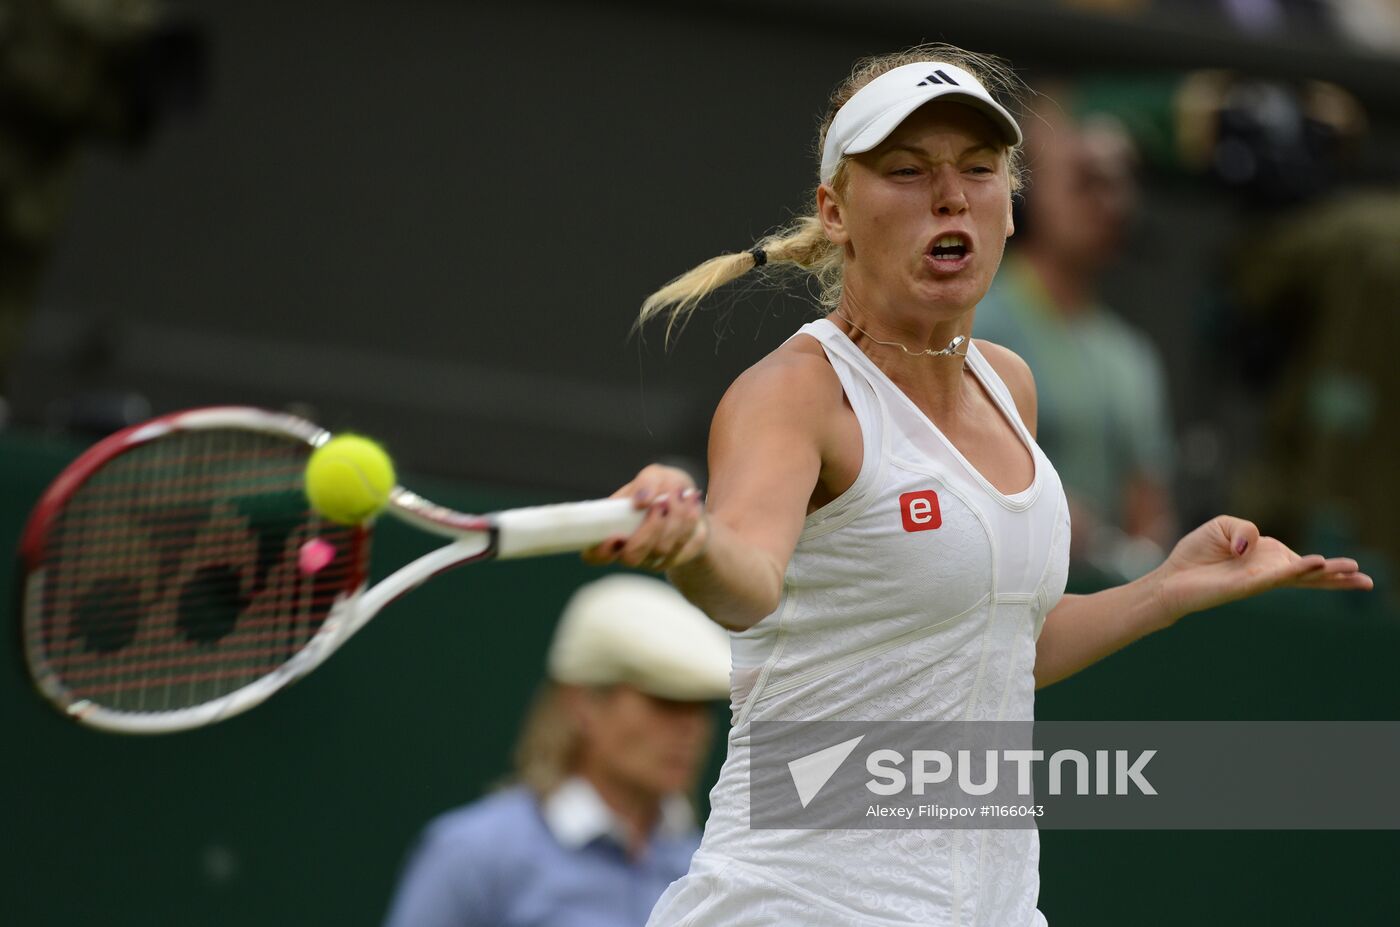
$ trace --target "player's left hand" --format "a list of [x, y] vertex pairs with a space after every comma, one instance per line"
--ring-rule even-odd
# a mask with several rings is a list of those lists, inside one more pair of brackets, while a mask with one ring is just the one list
[[1326, 557], [1319, 554], [1299, 555], [1273, 537], [1261, 536], [1256, 525], [1246, 520], [1222, 514], [1190, 532], [1178, 542], [1165, 562], [1156, 571], [1164, 603], [1173, 619], [1283, 586], [1335, 590], [1372, 590], [1372, 578], [1359, 570], [1358, 562], [1348, 557]]

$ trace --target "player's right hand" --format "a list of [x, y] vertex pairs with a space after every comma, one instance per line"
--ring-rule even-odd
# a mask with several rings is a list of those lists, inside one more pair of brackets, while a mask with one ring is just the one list
[[645, 521], [629, 536], [614, 536], [584, 551], [581, 556], [588, 563], [598, 565], [621, 563], [631, 567], [662, 572], [692, 560], [704, 551], [709, 533], [708, 519], [705, 513], [703, 495], [686, 472], [677, 468], [653, 464], [642, 469], [635, 478], [612, 494], [611, 498], [632, 498], [635, 508], [647, 510]]

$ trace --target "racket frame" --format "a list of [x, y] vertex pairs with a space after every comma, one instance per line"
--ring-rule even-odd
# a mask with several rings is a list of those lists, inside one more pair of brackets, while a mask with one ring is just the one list
[[[484, 515], [465, 514], [436, 504], [398, 485], [392, 489], [385, 512], [411, 526], [454, 540], [407, 563], [370, 587], [366, 576], [355, 577], [352, 590], [337, 597], [316, 633], [288, 661], [245, 685], [206, 703], [167, 711], [121, 711], [75, 696], [43, 658], [36, 616], [41, 613], [44, 575], [41, 561], [50, 528], [68, 499], [107, 462], [144, 444], [178, 431], [234, 428], [277, 435], [304, 442], [312, 450], [332, 438], [330, 432], [297, 416], [244, 406], [213, 406], [173, 413], [127, 428], [102, 440], [75, 459], [46, 490], [34, 508], [21, 539], [20, 557], [24, 574], [21, 615], [24, 657], [38, 691], [65, 715], [89, 727], [123, 734], [155, 734], [188, 730], [213, 724], [251, 709], [322, 664], [385, 607], [432, 577], [467, 564], [494, 558], [518, 558], [581, 550], [614, 535], [630, 534], [646, 515], [626, 499], [608, 499], [521, 508]], [[357, 526], [356, 543], [368, 543], [373, 521]]]

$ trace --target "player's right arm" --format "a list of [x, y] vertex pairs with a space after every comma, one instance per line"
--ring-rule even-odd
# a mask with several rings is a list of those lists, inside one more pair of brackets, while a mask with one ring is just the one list
[[801, 338], [780, 348], [740, 376], [727, 391], [714, 414], [709, 443], [710, 484], [703, 515], [697, 495], [676, 502], [692, 483], [683, 471], [657, 466], [648, 467], [615, 495], [667, 496], [664, 515], [653, 505], [645, 523], [609, 558], [606, 543], [589, 554], [593, 563], [616, 559], [629, 565], [646, 567], [656, 557], [662, 557], [671, 581], [686, 597], [722, 625], [736, 630], [750, 627], [778, 607], [785, 572], [818, 483], [851, 466], [832, 466], [842, 450], [833, 446], [844, 404], [840, 383], [819, 346], [801, 344]]
[[707, 501], [710, 536], [704, 555], [669, 570], [669, 577], [680, 591], [724, 626], [745, 629], [773, 611], [780, 600], [784, 577], [827, 456], [832, 423], [842, 406], [842, 387], [819, 347], [815, 352], [790, 349], [774, 353], [736, 379], [719, 404], [711, 428], [709, 452], [710, 482]]

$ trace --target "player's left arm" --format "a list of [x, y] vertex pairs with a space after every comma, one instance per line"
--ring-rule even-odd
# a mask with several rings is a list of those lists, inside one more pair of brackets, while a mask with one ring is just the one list
[[[1037, 688], [1059, 681], [1143, 636], [1171, 623], [1153, 585], [1140, 580], [1093, 595], [1064, 595], [1046, 618], [1038, 641], [1034, 674]], [[1034, 376], [1026, 362], [1011, 349], [978, 339], [978, 347], [1007, 386], [1025, 426], [1034, 438], [1037, 433], [1038, 404]]]
[[[1374, 583], [1353, 558], [1299, 555], [1273, 537], [1263, 536], [1251, 521], [1220, 514], [1183, 537], [1163, 564], [1141, 578], [1089, 595], [1065, 594], [1047, 616], [1037, 642], [1034, 676], [1037, 689], [1062, 680], [1150, 633], [1167, 628], [1186, 615], [1283, 586], [1339, 590], [1370, 590]], [[1026, 363], [1011, 350], [978, 339], [978, 346], [1008, 387], [1028, 431], [1036, 435], [1036, 400], [1034, 379]]]

